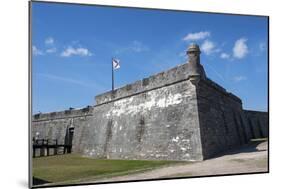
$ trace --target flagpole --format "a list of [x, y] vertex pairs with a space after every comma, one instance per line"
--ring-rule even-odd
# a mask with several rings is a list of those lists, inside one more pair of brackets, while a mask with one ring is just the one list
[[112, 93], [114, 90], [114, 74], [113, 61], [113, 57], [111, 62], [112, 68]]

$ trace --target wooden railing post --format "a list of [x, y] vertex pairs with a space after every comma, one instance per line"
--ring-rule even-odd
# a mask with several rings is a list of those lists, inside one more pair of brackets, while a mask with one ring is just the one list
[[47, 139], [47, 147], [46, 145], [47, 151], [47, 156], [49, 156], [49, 139]]
[[58, 149], [57, 139], [55, 139], [55, 145], [54, 150], [54, 154], [57, 155], [57, 147]]

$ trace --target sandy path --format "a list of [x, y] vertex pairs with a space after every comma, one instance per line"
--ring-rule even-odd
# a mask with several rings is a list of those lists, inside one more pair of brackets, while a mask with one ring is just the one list
[[171, 177], [196, 176], [205, 175], [228, 174], [242, 173], [257, 172], [267, 172], [267, 142], [263, 142], [256, 146], [247, 146], [240, 149], [231, 151], [226, 154], [219, 157], [207, 160], [200, 162], [196, 162], [191, 164], [181, 165], [176, 165], [168, 167], [161, 168], [149, 171], [142, 173], [123, 176], [119, 176], [111, 178], [102, 179], [94, 182], [104, 182], [119, 181], [138, 180]]

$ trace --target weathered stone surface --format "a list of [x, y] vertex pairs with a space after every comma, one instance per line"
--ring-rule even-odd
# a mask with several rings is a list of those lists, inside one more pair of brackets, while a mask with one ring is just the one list
[[267, 112], [253, 111], [248, 110], [244, 110], [244, 115], [245, 113], [248, 122], [249, 128], [250, 129], [252, 138], [261, 138], [268, 137], [268, 124], [269, 126], [268, 119], [268, 114]]
[[200, 140], [200, 133], [198, 125], [198, 121], [195, 88], [189, 81], [183, 81], [176, 84], [143, 93], [111, 102], [94, 108], [93, 114], [97, 117], [93, 119], [93, 128], [91, 132], [93, 137], [88, 141], [88, 146], [83, 148], [85, 154], [96, 157], [103, 157], [115, 159], [162, 159], [185, 160], [202, 160]]
[[83, 138], [85, 128], [89, 126], [89, 123], [92, 116], [92, 107], [88, 107], [79, 110], [63, 111], [59, 112], [42, 114], [38, 114], [33, 116], [32, 125], [31, 131], [34, 138], [47, 139], [57, 139], [59, 144], [65, 144], [65, 139], [68, 129], [74, 127], [74, 136], [72, 144], [73, 144], [73, 150], [76, 152], [82, 152], [78, 147], [85, 141], [82, 140]]
[[250, 133], [244, 114], [242, 107], [241, 100], [234, 96], [229, 94], [225, 91], [215, 85], [213, 85], [208, 81], [203, 80], [198, 83], [197, 89], [197, 97], [199, 117], [201, 136], [202, 145], [203, 153], [204, 158], [209, 158], [215, 155], [220, 152], [230, 149], [236, 146], [244, 144], [248, 142], [250, 138]]

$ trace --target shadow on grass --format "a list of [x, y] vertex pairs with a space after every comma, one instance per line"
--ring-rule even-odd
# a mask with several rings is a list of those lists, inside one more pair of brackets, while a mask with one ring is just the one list
[[51, 183], [51, 182], [41, 179], [34, 177], [33, 178], [33, 185], [40, 185], [44, 184]]

